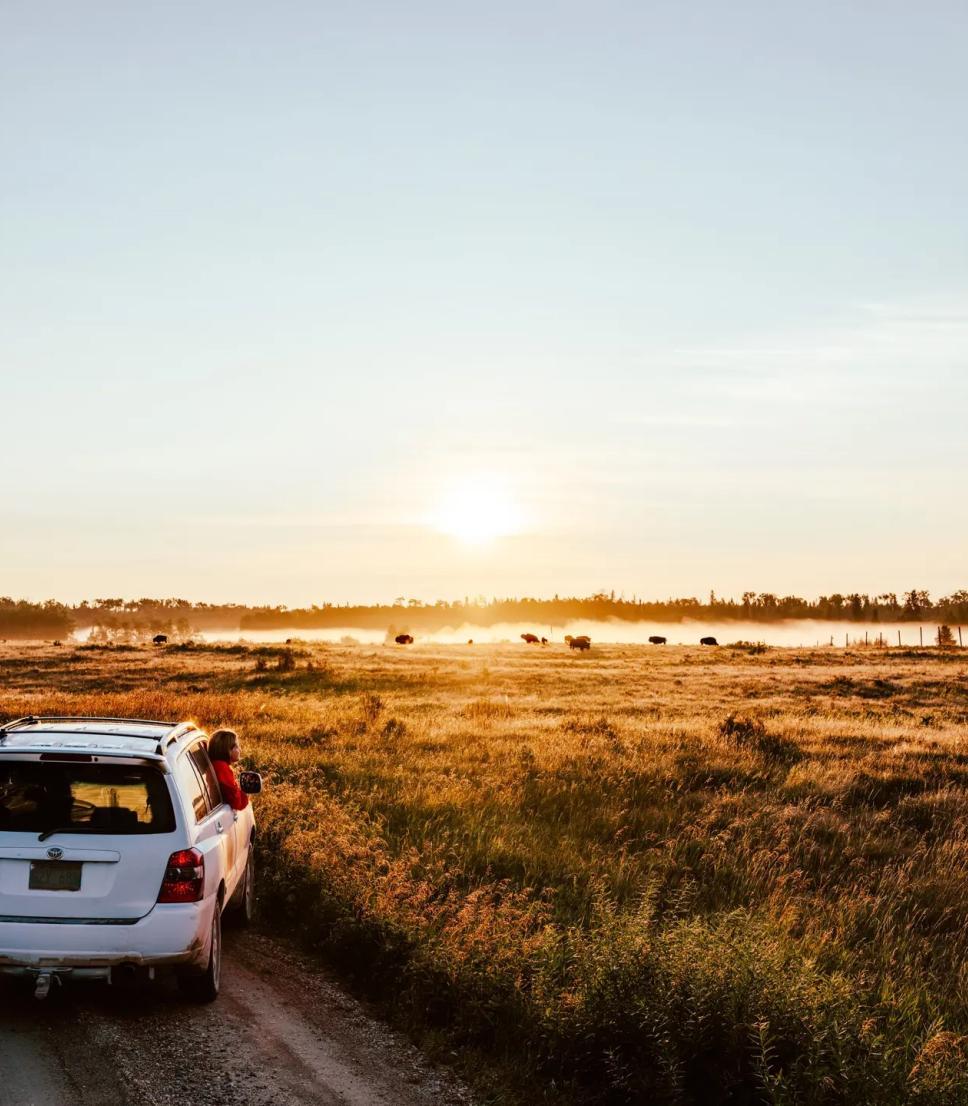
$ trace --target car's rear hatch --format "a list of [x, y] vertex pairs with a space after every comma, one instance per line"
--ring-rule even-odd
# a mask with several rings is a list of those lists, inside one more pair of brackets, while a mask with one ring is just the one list
[[21, 754], [12, 757], [0, 755], [0, 920], [101, 922], [105, 924], [134, 921], [148, 913], [155, 904], [176, 829], [174, 809], [162, 765], [134, 759], [43, 753], [32, 756]]

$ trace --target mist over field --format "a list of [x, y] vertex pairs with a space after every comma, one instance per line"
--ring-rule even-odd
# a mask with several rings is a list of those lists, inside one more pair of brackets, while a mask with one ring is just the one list
[[[680, 623], [576, 620], [552, 627], [528, 623], [500, 623], [487, 628], [468, 624], [436, 631], [412, 631], [404, 617], [385, 632], [349, 626], [318, 629], [284, 629], [244, 631], [210, 631], [192, 635], [196, 640], [262, 642], [280, 644], [290, 640], [296, 641], [375, 645], [390, 641], [396, 633], [412, 632], [417, 644], [492, 644], [521, 642], [521, 634], [531, 633], [546, 637], [551, 644], [563, 643], [566, 635], [588, 635], [595, 644], [647, 644], [651, 635], [666, 637], [668, 645], [697, 645], [703, 636], [715, 636], [720, 646], [739, 641], [789, 647], [856, 644], [878, 644], [881, 639], [888, 646], [921, 644], [921, 629], [925, 645], [933, 644], [937, 627], [931, 624], [897, 623], [865, 624], [843, 621], [790, 620], [771, 623], [744, 621], [711, 622], [687, 620]], [[75, 635], [83, 641], [89, 630], [81, 628]]]

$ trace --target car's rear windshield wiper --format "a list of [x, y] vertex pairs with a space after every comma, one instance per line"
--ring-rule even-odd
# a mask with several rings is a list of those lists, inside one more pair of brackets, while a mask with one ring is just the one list
[[74, 825], [66, 826], [56, 827], [45, 830], [39, 835], [38, 841], [43, 841], [55, 834], [60, 833], [86, 833], [91, 832], [91, 827]]

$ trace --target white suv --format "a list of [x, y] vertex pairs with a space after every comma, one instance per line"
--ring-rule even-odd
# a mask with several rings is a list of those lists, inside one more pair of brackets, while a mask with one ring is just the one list
[[[143, 973], [153, 978], [156, 967], [175, 966], [182, 989], [196, 1001], [214, 1001], [219, 990], [222, 912], [231, 911], [243, 923], [251, 917], [254, 898], [254, 821], [251, 804], [236, 812], [224, 801], [206, 748], [208, 736], [189, 721], [178, 724], [131, 719], [29, 716], [0, 726], [0, 972], [34, 976], [36, 994], [43, 998], [55, 977], [115, 979]], [[241, 773], [241, 790], [255, 794], [262, 789], [258, 773]]]

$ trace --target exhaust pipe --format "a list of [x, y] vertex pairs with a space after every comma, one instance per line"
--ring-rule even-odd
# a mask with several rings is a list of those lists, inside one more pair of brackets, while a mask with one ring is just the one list
[[123, 987], [132, 985], [144, 978], [145, 972], [139, 965], [133, 962], [125, 962], [111, 968], [108, 975], [109, 984]]

